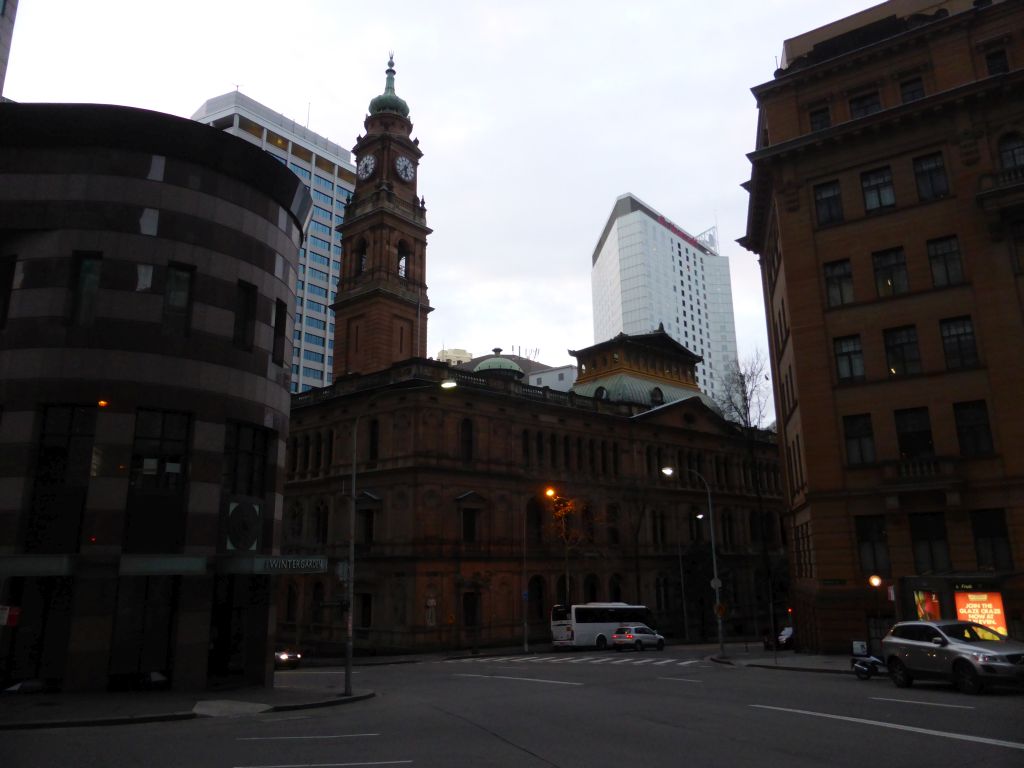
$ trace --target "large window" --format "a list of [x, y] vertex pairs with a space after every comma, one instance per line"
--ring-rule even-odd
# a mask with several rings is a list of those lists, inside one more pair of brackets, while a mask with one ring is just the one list
[[972, 320], [969, 316], [940, 320], [940, 328], [947, 369], [953, 370], [977, 366], [979, 362], [977, 352]]
[[264, 498], [270, 433], [264, 428], [248, 424], [229, 421], [226, 425], [224, 465], [223, 470], [223, 489], [225, 493]]
[[850, 260], [845, 259], [826, 263], [823, 267], [825, 282], [827, 306], [834, 307], [854, 302], [852, 272]]
[[840, 185], [838, 181], [832, 181], [814, 186], [814, 194], [817, 224], [821, 226], [836, 223], [843, 221], [843, 215]]
[[864, 574], [875, 574], [886, 578], [892, 574], [886, 535], [886, 528], [884, 515], [868, 515], [855, 517], [857, 542], [861, 569]]
[[875, 279], [878, 296], [887, 297], [905, 293], [909, 290], [905, 255], [902, 248], [892, 248], [872, 254]]
[[999, 155], [1001, 168], [1006, 169], [1010, 169], [1024, 167], [1024, 138], [1021, 134], [1013, 133], [1002, 138], [999, 143]]
[[861, 343], [859, 335], [854, 335], [834, 339], [834, 349], [836, 364], [837, 377], [839, 381], [849, 381], [862, 380], [864, 376], [864, 367]]
[[850, 97], [849, 104], [851, 119], [854, 119], [867, 116], [883, 109], [878, 91], [871, 91]]
[[480, 508], [465, 507], [461, 510], [462, 534], [462, 539], [463, 543], [477, 543], [479, 539]]
[[163, 319], [163, 326], [164, 332], [173, 335], [185, 336], [189, 335], [193, 271], [191, 267], [171, 264], [167, 267], [165, 281]]
[[861, 182], [864, 200], [865, 211], [869, 213], [895, 206], [895, 196], [890, 167], [884, 167], [861, 173]]
[[242, 281], [238, 281], [236, 289], [235, 314], [233, 341], [235, 346], [249, 351], [253, 344], [255, 332], [257, 297], [257, 289], [255, 285]]
[[809, 114], [810, 130], [815, 131], [822, 130], [831, 126], [830, 108], [826, 105], [810, 110]]
[[1005, 49], [997, 49], [989, 51], [985, 55], [985, 62], [987, 71], [990, 76], [995, 75], [1009, 73], [1009, 62]]
[[897, 328], [884, 330], [884, 339], [887, 368], [890, 376], [900, 376], [917, 374], [921, 372], [921, 367], [915, 326], [905, 326]]
[[925, 96], [924, 82], [919, 76], [902, 81], [900, 84], [901, 102], [906, 103], [921, 99]]
[[934, 456], [934, 450], [928, 409], [924, 407], [896, 410], [894, 416], [899, 451], [902, 459], [928, 458]]
[[189, 415], [181, 412], [149, 410], [140, 409], [137, 413], [131, 471], [131, 487], [138, 489], [178, 489], [184, 487], [188, 456]]
[[923, 201], [933, 200], [948, 195], [949, 190], [947, 177], [945, 171], [942, 153], [935, 153], [913, 159], [913, 166], [919, 199]]
[[914, 556], [915, 568], [918, 574], [924, 574], [948, 572], [951, 568], [944, 518], [942, 513], [909, 514], [911, 536]]
[[873, 463], [875, 459], [872, 424], [870, 414], [858, 414], [843, 417], [844, 432], [847, 460], [848, 465], [855, 466]]
[[977, 556], [979, 570], [1013, 570], [1013, 561], [1004, 510], [1000, 509], [972, 510], [971, 515], [972, 528]]
[[78, 252], [74, 254], [74, 278], [72, 288], [72, 301], [70, 317], [71, 324], [79, 326], [87, 326], [92, 324], [94, 318], [98, 295], [102, 262], [102, 257], [100, 253]]
[[934, 287], [942, 287], [961, 284], [964, 279], [958, 240], [954, 235], [928, 241], [927, 249]]
[[961, 456], [981, 456], [991, 454], [993, 450], [993, 444], [986, 404], [984, 400], [954, 403], [953, 408]]

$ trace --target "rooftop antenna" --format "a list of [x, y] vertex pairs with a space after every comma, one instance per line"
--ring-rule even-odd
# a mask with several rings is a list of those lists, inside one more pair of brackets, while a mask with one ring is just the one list
[[237, 92], [238, 92], [240, 88], [240, 84], [235, 84], [236, 93]]

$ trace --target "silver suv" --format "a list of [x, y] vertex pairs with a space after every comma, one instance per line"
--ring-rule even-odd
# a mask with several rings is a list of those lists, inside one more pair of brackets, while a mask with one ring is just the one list
[[964, 693], [979, 693], [987, 682], [1024, 683], [1024, 643], [1007, 638], [980, 624], [953, 620], [903, 622], [896, 624], [882, 640], [882, 655], [894, 684], [900, 688], [910, 686], [915, 678], [949, 679]]

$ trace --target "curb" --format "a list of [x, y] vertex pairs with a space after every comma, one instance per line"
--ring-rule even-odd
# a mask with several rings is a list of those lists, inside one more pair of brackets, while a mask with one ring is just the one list
[[[0, 731], [21, 730], [35, 730], [40, 729], [132, 725], [159, 722], [179, 721], [214, 717], [210, 715], [201, 715], [191, 712], [173, 712], [144, 715], [72, 720], [32, 721], [20, 723], [0, 723]], [[338, 706], [366, 700], [375, 697], [375, 692], [370, 691], [345, 697], [342, 693], [333, 698], [292, 704], [284, 704], [272, 706], [262, 712], [282, 712]]]
[[748, 667], [786, 671], [804, 672], [826, 674], [841, 674], [848, 675], [853, 673], [848, 669], [830, 669], [814, 667], [803, 667], [768, 664], [751, 663], [744, 665]]

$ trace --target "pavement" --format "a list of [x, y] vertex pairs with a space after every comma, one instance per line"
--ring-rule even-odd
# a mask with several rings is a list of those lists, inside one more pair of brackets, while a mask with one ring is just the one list
[[[124, 725], [205, 717], [230, 717], [352, 704], [374, 697], [374, 691], [354, 689], [351, 696], [344, 696], [341, 679], [337, 683], [314, 685], [303, 676], [283, 675], [274, 687], [248, 687], [197, 692], [183, 692], [163, 690], [101, 693], [0, 693], [0, 731], [47, 728]], [[845, 655], [814, 655], [783, 651], [767, 651], [758, 643], [726, 643], [722, 655], [717, 644], [685, 646], [686, 651], [697, 653], [717, 663], [794, 672], [850, 673], [850, 657]], [[354, 665], [360, 667], [384, 664], [418, 663], [437, 659], [436, 655], [356, 658]], [[308, 659], [304, 667], [343, 666], [342, 659]], [[522, 653], [522, 649], [486, 649], [475, 655], [482, 657]], [[468, 651], [446, 657], [461, 658], [471, 656]], [[548, 652], [542, 645], [537, 652]]]

